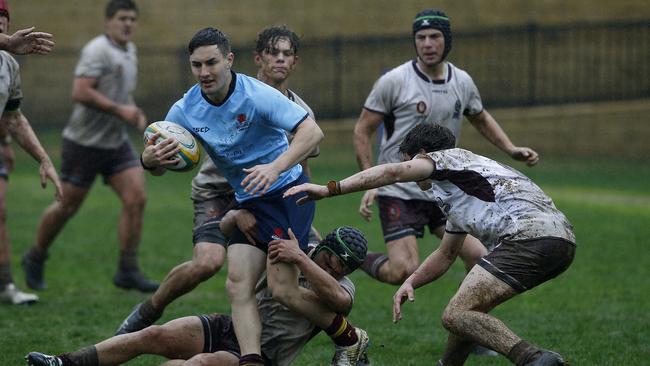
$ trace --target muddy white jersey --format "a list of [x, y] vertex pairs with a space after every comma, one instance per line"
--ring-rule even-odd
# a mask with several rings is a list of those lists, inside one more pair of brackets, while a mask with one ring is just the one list
[[476, 237], [490, 250], [503, 239], [518, 240], [546, 237], [563, 238], [575, 244], [573, 228], [567, 219], [555, 206], [552, 200], [534, 183], [521, 173], [510, 167], [463, 149], [455, 148], [417, 156], [416, 158], [429, 158], [434, 162], [435, 168], [431, 176], [432, 186], [430, 190], [436, 198], [441, 209], [447, 216], [446, 231], [452, 233], [468, 233]]
[[[210, 157], [206, 154], [199, 171], [192, 181], [191, 199], [195, 201], [201, 201], [210, 200], [215, 198], [234, 194], [234, 191], [225, 178], [221, 174]], [[311, 118], [315, 120], [314, 114], [311, 108], [296, 94], [290, 90], [287, 90], [288, 98], [306, 110]], [[319, 150], [318, 146], [310, 153], [309, 158], [315, 157], [319, 155]], [[290, 142], [293, 136], [288, 136]]]
[[[458, 142], [460, 138], [463, 116], [479, 114], [484, 109], [477, 87], [468, 73], [446, 61], [444, 80], [432, 80], [421, 70], [415, 60], [411, 60], [391, 70], [378, 79], [364, 104], [364, 108], [384, 115], [383, 131], [378, 152], [377, 164], [394, 163], [403, 161], [399, 146], [408, 132], [418, 124], [426, 122], [439, 124], [450, 129]], [[379, 189], [379, 194], [406, 199], [434, 200], [429, 194], [420, 190], [415, 183], [408, 182], [390, 185]]]

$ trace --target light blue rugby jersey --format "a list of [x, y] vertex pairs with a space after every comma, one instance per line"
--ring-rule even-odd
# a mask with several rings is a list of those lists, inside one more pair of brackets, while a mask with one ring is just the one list
[[[198, 83], [189, 89], [183, 97], [172, 106], [165, 119], [179, 124], [189, 130], [197, 139], [235, 190], [236, 198], [240, 203], [254, 197], [244, 191], [241, 182], [247, 174], [242, 169], [272, 162], [288, 148], [288, 142], [285, 131], [293, 131], [309, 114], [302, 108], [275, 89], [254, 78], [241, 74], [232, 73], [233, 78], [228, 95], [223, 103], [219, 105], [212, 103], [202, 93]], [[267, 192], [271, 192], [296, 180], [302, 172], [301, 164], [297, 164], [281, 174]]]

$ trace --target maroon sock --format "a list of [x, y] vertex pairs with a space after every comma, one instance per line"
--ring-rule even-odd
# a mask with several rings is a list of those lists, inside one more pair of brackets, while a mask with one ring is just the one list
[[356, 343], [358, 339], [355, 329], [341, 314], [337, 314], [332, 323], [325, 331], [330, 337], [336, 345], [341, 346], [349, 346]]
[[257, 354], [248, 354], [240, 357], [239, 362], [239, 366], [264, 366], [264, 360], [261, 355]]

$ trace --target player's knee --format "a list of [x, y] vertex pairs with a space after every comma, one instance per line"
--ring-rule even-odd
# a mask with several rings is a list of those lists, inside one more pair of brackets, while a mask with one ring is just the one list
[[451, 332], [458, 328], [458, 324], [461, 319], [462, 314], [462, 310], [452, 304], [448, 304], [443, 313], [441, 320], [443, 327]]
[[401, 285], [417, 268], [417, 266], [410, 265], [407, 263], [402, 263], [395, 266], [391, 268], [391, 275], [388, 282], [395, 285]]
[[196, 279], [202, 281], [206, 280], [216, 274], [220, 270], [224, 263], [223, 258], [199, 258], [192, 261], [192, 276]]
[[56, 211], [58, 215], [66, 219], [68, 219], [72, 217], [76, 214], [79, 209], [80, 205], [76, 202], [68, 202], [64, 200], [60, 203], [55, 203], [56, 207]]
[[123, 200], [124, 207], [130, 211], [139, 211], [137, 212], [143, 211], [146, 204], [147, 198], [146, 193], [142, 192], [141, 193], [133, 194], [126, 195]]
[[226, 290], [228, 295], [231, 302], [235, 302], [245, 301], [249, 296], [250, 289], [246, 286], [244, 282], [236, 277], [232, 277], [230, 273], [226, 281]]

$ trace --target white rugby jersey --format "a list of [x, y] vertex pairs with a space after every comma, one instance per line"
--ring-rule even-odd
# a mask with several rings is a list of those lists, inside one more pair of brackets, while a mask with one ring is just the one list
[[[199, 171], [192, 181], [191, 199], [195, 201], [203, 201], [213, 199], [217, 197], [233, 194], [235, 193], [225, 178], [220, 173], [210, 157], [206, 155], [201, 166]], [[290, 90], [287, 90], [289, 99], [297, 104], [307, 111], [310, 117], [315, 120], [315, 116], [311, 108], [296, 94]], [[308, 157], [315, 157], [319, 155], [319, 149], [317, 146]], [[289, 140], [292, 140], [290, 135]]]
[[[96, 90], [116, 103], [131, 105], [135, 103], [132, 95], [136, 89], [138, 69], [136, 45], [129, 41], [124, 49], [111, 41], [105, 34], [93, 38], [83, 49], [74, 73], [76, 77], [87, 77], [97, 79]], [[69, 121], [63, 132], [63, 137], [83, 146], [107, 149], [117, 148], [129, 139], [127, 128], [128, 124], [115, 115], [87, 106], [82, 103], [76, 102]]]
[[21, 86], [20, 70], [19, 65], [15, 59], [10, 54], [5, 51], [0, 51], [0, 115], [6, 110], [13, 110], [17, 109], [23, 96]]
[[545, 237], [563, 238], [575, 244], [573, 228], [567, 219], [554, 205], [551, 199], [534, 183], [528, 178], [514, 169], [492, 160], [463, 149], [455, 148], [417, 156], [416, 158], [430, 158], [435, 164], [435, 169], [431, 176], [433, 186], [430, 190], [436, 198], [441, 209], [447, 216], [446, 232], [455, 233], [468, 233], [477, 238], [490, 250], [503, 239], [518, 240]]
[[[379, 147], [378, 164], [402, 162], [403, 158], [399, 151], [399, 146], [408, 132], [417, 125], [424, 122], [437, 123], [450, 129], [453, 133], [458, 144], [464, 115], [478, 115], [484, 108], [477, 88], [469, 74], [446, 61], [445, 76], [443, 80], [432, 80], [419, 69], [416, 60], [411, 60], [391, 70], [378, 79], [364, 104], [364, 108], [384, 115], [384, 130]], [[434, 200], [429, 194], [420, 190], [415, 183], [409, 182], [390, 185], [379, 189], [379, 194], [406, 199]]]

